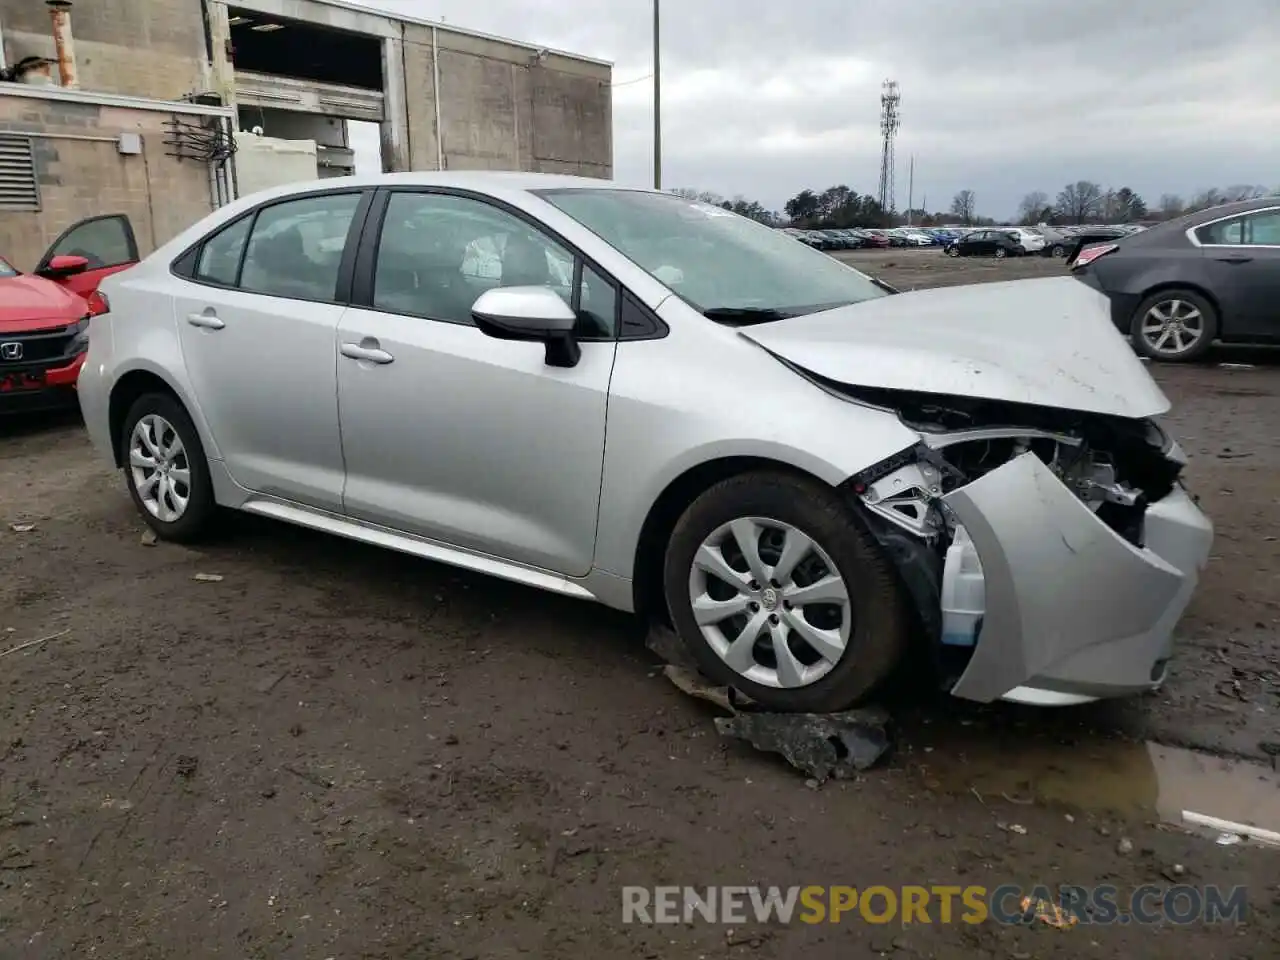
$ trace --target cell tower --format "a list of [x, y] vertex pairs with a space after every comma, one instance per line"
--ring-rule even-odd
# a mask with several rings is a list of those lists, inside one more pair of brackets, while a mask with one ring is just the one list
[[890, 212], [895, 211], [895, 174], [894, 170], [895, 158], [895, 141], [900, 125], [899, 109], [901, 97], [897, 81], [887, 79], [882, 83], [881, 105], [882, 158], [879, 191], [879, 203], [883, 210]]

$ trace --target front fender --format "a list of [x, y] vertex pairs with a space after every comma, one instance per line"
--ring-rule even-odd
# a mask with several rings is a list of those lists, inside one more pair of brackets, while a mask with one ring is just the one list
[[825, 391], [731, 329], [716, 326], [674, 299], [661, 311], [672, 332], [661, 340], [620, 343], [610, 389], [595, 569], [631, 579], [641, 532], [650, 510], [669, 485], [690, 470], [712, 461], [738, 457], [759, 459], [803, 471], [835, 487], [853, 475], [919, 442], [919, 436], [890, 412], [863, 405]]

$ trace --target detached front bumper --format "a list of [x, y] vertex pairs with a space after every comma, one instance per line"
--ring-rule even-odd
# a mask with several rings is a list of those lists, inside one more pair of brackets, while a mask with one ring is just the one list
[[1212, 524], [1180, 486], [1146, 509], [1142, 547], [1135, 546], [1110, 529], [1032, 453], [1026, 453], [943, 497], [973, 542], [981, 564], [985, 593], [985, 611], [973, 656], [951, 692], [959, 697], [982, 702], [1007, 699], [1049, 706], [1126, 695], [1156, 688], [1164, 679], [1174, 628], [1188, 605], [1211, 549]]

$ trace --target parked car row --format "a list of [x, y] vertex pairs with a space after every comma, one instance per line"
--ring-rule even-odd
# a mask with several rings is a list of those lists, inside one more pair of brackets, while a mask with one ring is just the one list
[[1043, 226], [1017, 226], [971, 227], [960, 226], [926, 227], [812, 229], [783, 228], [784, 232], [809, 246], [822, 250], [845, 250], [871, 248], [939, 247], [950, 256], [1012, 256], [1035, 255], [1070, 260], [1083, 247], [1091, 243], [1108, 242], [1146, 229], [1138, 225], [1111, 225]]
[[806, 245], [823, 250], [840, 250], [874, 248], [940, 246], [949, 240], [951, 235], [939, 230], [907, 227], [891, 228], [849, 228], [810, 230], [789, 227], [782, 230]]

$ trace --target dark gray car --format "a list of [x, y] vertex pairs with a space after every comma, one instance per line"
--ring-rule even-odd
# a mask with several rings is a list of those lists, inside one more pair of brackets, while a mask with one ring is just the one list
[[1113, 322], [1122, 333], [1131, 335], [1137, 352], [1159, 361], [1189, 361], [1202, 357], [1215, 340], [1232, 343], [1280, 343], [1280, 196], [1223, 205], [1169, 221], [1124, 238], [1083, 249], [1072, 263], [1073, 276], [1109, 296]]

